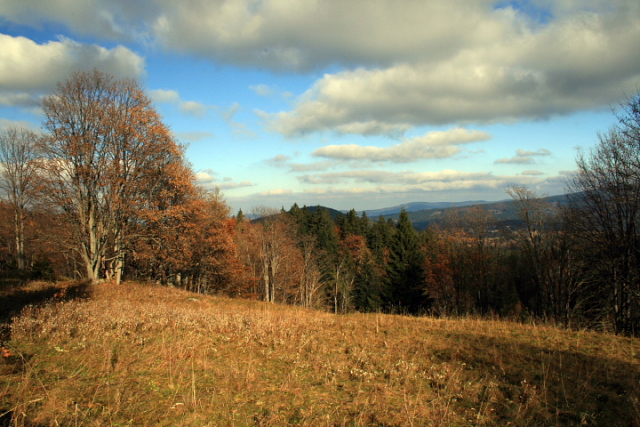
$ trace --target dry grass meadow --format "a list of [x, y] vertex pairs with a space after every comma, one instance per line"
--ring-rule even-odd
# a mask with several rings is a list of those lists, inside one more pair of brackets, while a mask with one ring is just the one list
[[25, 287], [5, 287], [0, 298], [0, 309], [24, 307], [5, 330], [0, 367], [0, 426], [463, 426], [640, 426], [640, 340], [591, 332], [559, 330], [551, 327], [485, 320], [421, 318], [374, 314], [337, 315], [258, 302], [197, 295], [174, 289], [131, 283], [93, 286], [36, 283]]

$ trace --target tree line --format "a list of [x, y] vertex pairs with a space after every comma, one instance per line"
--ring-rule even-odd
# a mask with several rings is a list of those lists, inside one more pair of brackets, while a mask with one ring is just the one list
[[3, 198], [0, 204], [0, 268], [5, 273], [41, 278], [67, 277], [118, 283], [124, 279], [150, 281], [191, 290], [324, 309], [340, 314], [353, 311], [454, 316], [472, 315], [546, 320], [563, 326], [604, 329], [635, 336], [640, 330], [640, 273], [638, 216], [640, 207], [640, 93], [628, 98], [617, 112], [618, 124], [598, 136], [598, 145], [577, 157], [577, 173], [567, 181], [567, 206], [552, 205], [526, 187], [507, 187], [522, 220], [519, 227], [501, 227], [492, 214], [476, 206], [456, 211], [423, 232], [416, 231], [404, 209], [397, 220], [371, 218], [352, 210], [333, 219], [326, 209], [294, 205], [287, 211], [262, 208], [254, 212], [259, 219], [249, 220], [241, 211], [233, 218], [220, 192], [205, 192], [197, 186], [181, 145], [175, 140], [135, 80], [119, 80], [95, 70], [74, 75], [43, 101], [43, 134], [12, 128], [0, 134]]

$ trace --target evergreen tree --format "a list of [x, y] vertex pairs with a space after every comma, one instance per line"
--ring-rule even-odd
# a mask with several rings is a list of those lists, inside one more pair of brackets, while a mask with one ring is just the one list
[[296, 202], [289, 211], [289, 214], [292, 216], [296, 223], [298, 228], [298, 232], [303, 235], [310, 235], [309, 223], [309, 219], [310, 213], [307, 207], [300, 208]]
[[377, 266], [374, 258], [368, 250], [364, 255], [356, 274], [354, 283], [353, 296], [352, 301], [356, 310], [364, 312], [374, 312], [381, 309], [386, 296], [383, 277]]
[[316, 212], [310, 214], [310, 224], [309, 228], [311, 233], [315, 235], [317, 239], [319, 249], [325, 252], [329, 256], [333, 258], [337, 257], [339, 240], [336, 231], [336, 227], [330, 215], [329, 211], [318, 206]]
[[405, 209], [403, 207], [396, 228], [396, 232], [390, 241], [389, 252], [389, 262], [387, 268], [388, 278], [387, 278], [390, 294], [390, 309], [404, 311], [415, 314], [421, 310], [427, 308], [427, 301], [423, 292], [425, 281], [425, 275], [423, 265], [423, 256], [420, 249], [418, 234], [414, 228]]
[[351, 209], [344, 218], [342, 222], [342, 234], [343, 238], [349, 235], [364, 235], [364, 231], [361, 226], [359, 218], [355, 209]]
[[369, 248], [373, 253], [378, 264], [383, 267], [386, 263], [387, 253], [387, 249], [396, 225], [390, 224], [386, 221], [383, 216], [380, 216], [377, 222], [370, 227], [366, 237], [367, 237], [367, 243]]
[[236, 222], [237, 224], [241, 224], [245, 219], [245, 216], [241, 208], [240, 208], [237, 214], [236, 218]]
[[361, 234], [366, 236], [369, 230], [370, 225], [368, 216], [367, 215], [365, 211], [363, 211], [361, 216], [360, 223], [361, 230]]

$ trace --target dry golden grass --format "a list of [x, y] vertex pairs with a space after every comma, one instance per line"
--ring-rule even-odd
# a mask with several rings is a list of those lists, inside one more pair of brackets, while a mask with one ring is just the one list
[[0, 365], [0, 408], [8, 425], [27, 426], [423, 426], [511, 425], [516, 426], [563, 425], [640, 426], [640, 340], [582, 331], [565, 331], [548, 327], [472, 319], [416, 318], [374, 314], [336, 315], [251, 301], [233, 300], [192, 294], [179, 290], [128, 283], [120, 286], [102, 285], [94, 287], [89, 298], [69, 298], [73, 286], [56, 293], [52, 301], [41, 307], [27, 307], [12, 323], [10, 340], [3, 345], [10, 354]]

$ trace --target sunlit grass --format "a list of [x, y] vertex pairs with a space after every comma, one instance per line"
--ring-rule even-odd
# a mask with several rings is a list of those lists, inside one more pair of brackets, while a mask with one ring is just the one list
[[549, 327], [475, 319], [453, 319], [419, 318], [373, 314], [333, 315], [321, 312], [258, 302], [196, 295], [174, 289], [128, 283], [120, 286], [98, 285], [90, 298], [65, 300], [61, 293], [44, 307], [26, 307], [11, 327], [11, 339], [4, 346], [11, 353], [0, 366], [0, 410], [11, 413], [13, 425], [48, 426], [182, 425], [241, 426], [325, 425], [336, 426], [599, 425], [639, 425], [639, 340], [583, 331], [565, 331]]

